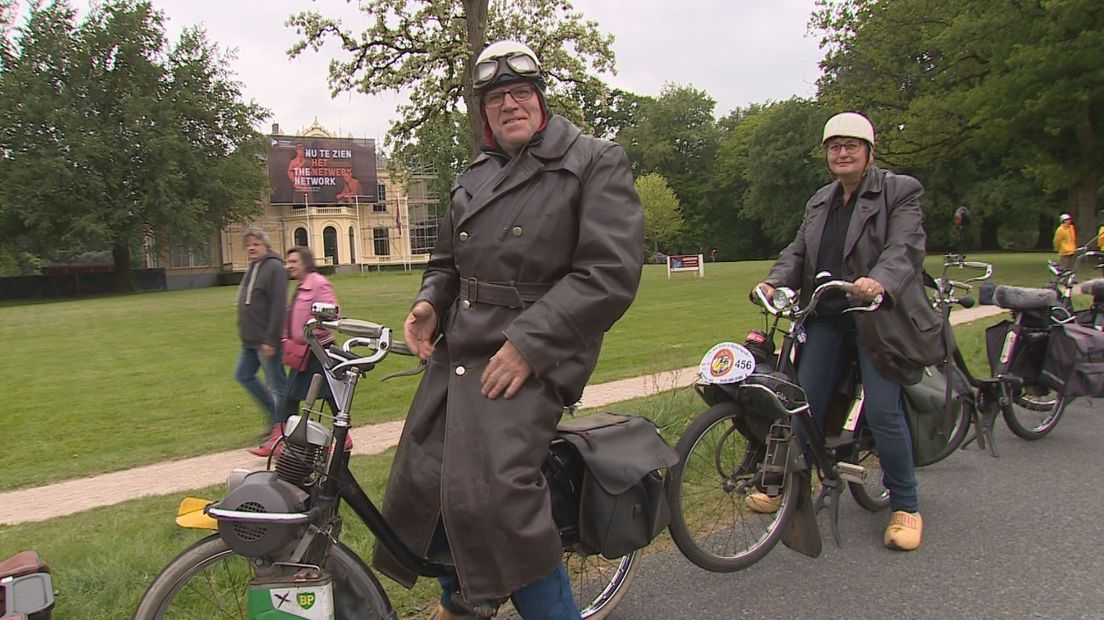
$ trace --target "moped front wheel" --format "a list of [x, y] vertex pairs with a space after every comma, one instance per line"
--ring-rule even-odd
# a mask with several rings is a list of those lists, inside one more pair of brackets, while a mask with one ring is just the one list
[[743, 413], [733, 402], [723, 402], [712, 407], [700, 415], [689, 425], [676, 446], [680, 461], [668, 471], [667, 494], [672, 518], [669, 531], [680, 551], [697, 566], [715, 572], [731, 572], [748, 567], [766, 555], [781, 537], [784, 527], [794, 510], [798, 497], [794, 472], [786, 472], [781, 483], [781, 493], [776, 497], [768, 498], [760, 493], [756, 485], [763, 463], [763, 451], [755, 449], [739, 431], [736, 422]]
[[[141, 599], [133, 617], [135, 620], [248, 618], [248, 584], [253, 578], [253, 572], [248, 559], [235, 553], [215, 534], [197, 542], [172, 560], [153, 581]], [[333, 579], [335, 618], [354, 620], [398, 620], [385, 591], [362, 560], [346, 547], [337, 543], [330, 551], [326, 567]]]

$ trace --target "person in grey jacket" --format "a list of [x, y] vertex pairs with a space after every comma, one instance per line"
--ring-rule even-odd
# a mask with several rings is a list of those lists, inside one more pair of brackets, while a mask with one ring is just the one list
[[[853, 281], [855, 288], [850, 300], [842, 294], [823, 297], [813, 318], [806, 323], [807, 339], [800, 353], [797, 379], [806, 392], [811, 411], [823, 429], [829, 404], [850, 359], [858, 360], [864, 392], [864, 416], [874, 438], [893, 512], [882, 539], [887, 548], [909, 551], [920, 547], [922, 531], [910, 433], [903, 409], [901, 385], [917, 382], [922, 367], [939, 361], [943, 354], [942, 322], [924, 295], [921, 272], [926, 243], [920, 200], [923, 190], [917, 179], [880, 170], [874, 163], [874, 128], [868, 119], [858, 113], [846, 112], [827, 120], [822, 142], [828, 167], [837, 180], [819, 190], [808, 202], [795, 240], [783, 250], [764, 282], [756, 285], [769, 295], [779, 286], [801, 289], [802, 302], [808, 302], [815, 287], [815, 274], [827, 271], [835, 278]], [[748, 496], [748, 508], [762, 512], [777, 510], [778, 500], [758, 493]], [[868, 302], [878, 295], [885, 296], [879, 311], [855, 314], [842, 312], [852, 303]]]
[[[613, 143], [585, 135], [569, 121], [547, 111], [539, 62], [531, 49], [514, 41], [500, 41], [484, 49], [475, 64], [473, 81], [485, 122], [486, 148], [458, 178], [420, 289], [403, 329], [406, 342], [428, 364], [405, 423], [382, 509], [401, 539], [417, 553], [451, 553], [460, 581], [443, 579], [441, 600], [433, 619], [464, 617], [450, 596], [456, 588], [471, 603], [497, 603], [509, 597], [526, 620], [580, 618], [562, 560], [562, 544], [552, 516], [549, 488], [540, 471], [565, 405], [576, 403], [597, 361], [604, 333], [620, 318], [635, 297], [643, 262], [643, 213], [625, 151]], [[377, 545], [376, 567], [409, 588], [417, 578]]]
[[[266, 436], [275, 431], [282, 420], [282, 404], [286, 388], [286, 377], [282, 362], [281, 340], [287, 298], [288, 276], [280, 255], [272, 251], [267, 234], [259, 228], [248, 227], [242, 236], [247, 256], [250, 262], [239, 289], [237, 301], [238, 316], [237, 325], [242, 346], [235, 372], [235, 379], [244, 386], [259, 404], [267, 417]], [[263, 368], [267, 387], [261, 384], [256, 375], [259, 368]]]

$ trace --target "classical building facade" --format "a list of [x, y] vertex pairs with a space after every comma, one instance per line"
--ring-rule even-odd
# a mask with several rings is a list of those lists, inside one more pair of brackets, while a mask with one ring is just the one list
[[[338, 271], [362, 271], [387, 268], [408, 268], [426, 263], [437, 238], [438, 199], [430, 193], [430, 184], [436, 178], [432, 170], [407, 170], [395, 175], [382, 158], [376, 158], [373, 172], [361, 176], [375, 181], [375, 187], [361, 188], [355, 194], [313, 202], [308, 194], [295, 193], [296, 202], [277, 202], [282, 193], [277, 189], [263, 204], [263, 213], [253, 221], [230, 226], [216, 235], [205, 248], [174, 247], [160, 256], [148, 253], [147, 266], [165, 268], [169, 289], [212, 285], [218, 281], [220, 272], [244, 271], [247, 266], [241, 235], [246, 226], [259, 227], [268, 233], [274, 251], [283, 254], [288, 248], [299, 245], [311, 248], [319, 265], [332, 265]], [[269, 140], [275, 150], [277, 144], [297, 146], [312, 139], [341, 142], [316, 123], [294, 136], [282, 136], [275, 125]], [[270, 173], [276, 166], [282, 171], [273, 175], [274, 186], [286, 167], [290, 177], [295, 164], [284, 164], [285, 160], [270, 164]], [[332, 178], [338, 178], [338, 167], [324, 168], [318, 164], [315, 159], [316, 171], [322, 170]], [[345, 175], [344, 185], [339, 178], [335, 185], [347, 194], [351, 177]], [[373, 141], [357, 141], [362, 144], [368, 142], [374, 156]]]

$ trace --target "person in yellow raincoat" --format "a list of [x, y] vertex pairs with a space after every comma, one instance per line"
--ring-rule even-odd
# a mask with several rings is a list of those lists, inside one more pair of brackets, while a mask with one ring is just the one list
[[1076, 232], [1072, 218], [1069, 213], [1064, 213], [1059, 216], [1059, 225], [1055, 232], [1053, 240], [1054, 249], [1058, 253], [1059, 259], [1059, 266], [1064, 270], [1072, 270], [1074, 267], [1076, 248]]

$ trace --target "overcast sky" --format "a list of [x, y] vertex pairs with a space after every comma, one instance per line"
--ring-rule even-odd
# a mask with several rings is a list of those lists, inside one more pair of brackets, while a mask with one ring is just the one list
[[[613, 86], [644, 95], [658, 95], [666, 83], [689, 84], [710, 94], [717, 102], [718, 116], [752, 103], [783, 100], [795, 96], [813, 97], [821, 56], [817, 40], [806, 32], [815, 0], [573, 0], [575, 8], [598, 23], [602, 31], [613, 35], [618, 74], [607, 78]], [[185, 25], [201, 24], [219, 47], [238, 50], [231, 68], [243, 85], [245, 96], [268, 108], [284, 133], [293, 133], [311, 124], [314, 118], [338, 135], [382, 139], [393, 117], [398, 95], [370, 96], [347, 92], [330, 99], [326, 68], [334, 46], [319, 53], [308, 51], [292, 61], [285, 53], [297, 36], [284, 23], [290, 14], [315, 7], [324, 14], [339, 17], [359, 33], [365, 21], [355, 2], [340, 0], [152, 0], [165, 14], [171, 41]], [[75, 6], [84, 8], [85, 0], [72, 0]]]

